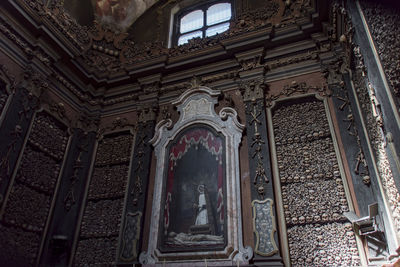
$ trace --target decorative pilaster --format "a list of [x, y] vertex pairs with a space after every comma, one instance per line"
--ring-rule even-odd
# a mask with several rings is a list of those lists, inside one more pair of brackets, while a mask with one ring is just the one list
[[240, 84], [246, 108], [246, 125], [248, 141], [250, 176], [252, 185], [251, 190], [251, 195], [253, 211], [253, 228], [255, 236], [255, 255], [254, 260], [259, 266], [266, 265], [273, 263], [278, 265], [282, 265], [279, 253], [279, 241], [276, 231], [276, 226], [274, 198], [274, 191], [272, 183], [272, 176], [270, 162], [270, 155], [267, 131], [264, 101], [264, 93], [266, 86], [263, 79], [245, 81]]
[[53, 218], [49, 226], [49, 230], [44, 243], [43, 255], [42, 253], [40, 264], [44, 266], [64, 266], [68, 265], [68, 260], [71, 256], [72, 245], [82, 204], [85, 192], [85, 187], [88, 178], [96, 140], [96, 132], [85, 132], [81, 129], [76, 128], [73, 131], [72, 139], [67, 158], [64, 165], [64, 169], [55, 203]]
[[143, 232], [144, 214], [146, 206], [146, 194], [148, 187], [152, 150], [153, 150], [149, 142], [154, 131], [156, 115], [157, 110], [154, 107], [148, 106], [138, 111], [139, 122], [137, 129], [133, 156], [131, 165], [132, 167], [129, 180], [128, 189], [128, 194], [126, 200], [124, 213], [122, 218], [123, 222], [119, 243], [118, 262], [122, 264], [137, 263]]

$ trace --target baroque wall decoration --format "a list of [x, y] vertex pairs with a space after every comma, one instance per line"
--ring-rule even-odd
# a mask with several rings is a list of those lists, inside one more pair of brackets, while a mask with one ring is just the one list
[[[264, 97], [267, 90], [267, 86], [262, 78], [257, 80], [242, 81], [240, 84], [242, 91], [243, 99], [245, 103], [247, 134], [249, 139], [248, 144], [250, 171], [250, 175], [252, 186], [251, 194], [253, 210], [253, 229], [255, 236], [255, 261], [262, 261], [259, 256], [268, 257], [277, 254], [279, 244], [277, 241], [275, 215], [275, 209], [273, 200], [274, 196], [273, 186], [270, 182], [272, 174], [271, 173], [269, 153], [269, 146], [266, 125], [266, 119], [264, 105]], [[257, 66], [258, 59], [254, 60]], [[280, 259], [276, 259], [277, 265]]]
[[[240, 142], [243, 126], [237, 120], [235, 111], [231, 108], [223, 108], [217, 116], [214, 110], [214, 106], [217, 102], [216, 96], [221, 93], [202, 86], [194, 82], [191, 88], [184, 93], [172, 104], [177, 106], [181, 116], [173, 127], [170, 119], [160, 121], [156, 127], [155, 134], [151, 142], [155, 147], [157, 158], [157, 165], [149, 243], [147, 249], [141, 253], [139, 259], [142, 264], [164, 263], [173, 267], [175, 260], [192, 260], [199, 263], [207, 259], [211, 262], [217, 259], [219, 263], [248, 262], [252, 255], [252, 250], [249, 246], [244, 249], [241, 228], [242, 221], [241, 217], [240, 188], [238, 161], [238, 146]], [[200, 157], [195, 163], [196, 155]], [[193, 166], [187, 169], [183, 166]], [[186, 180], [181, 177], [191, 177]], [[212, 167], [201, 167], [208, 165]]]
[[[289, 1], [285, 3], [275, 0], [270, 0], [265, 4], [257, 9], [248, 9], [236, 16], [228, 31], [218, 35], [201, 39], [199, 38], [191, 40], [188, 44], [168, 49], [163, 42], [159, 41], [160, 38], [151, 42], [135, 43], [125, 39], [126, 35], [122, 34], [120, 30], [111, 29], [109, 25], [101, 24], [100, 28], [110, 28], [108, 35], [110, 40], [113, 39], [121, 41], [120, 46], [109, 47], [108, 42], [97, 40], [89, 32], [98, 33], [99, 27], [93, 26], [89, 27], [79, 25], [76, 21], [64, 8], [64, 2], [52, 1], [47, 5], [28, 0], [17, 0], [17, 3], [36, 17], [42, 19], [46, 24], [53, 25], [52, 30], [56, 33], [61, 35], [73, 45], [76, 50], [75, 53], [81, 56], [80, 60], [85, 66], [95, 70], [99, 75], [105, 70], [115, 73], [121, 71], [119, 65], [128, 66], [145, 61], [157, 59], [163, 56], [168, 56], [172, 57], [187, 54], [194, 51], [203, 50], [213, 46], [220, 46], [222, 41], [241, 34], [252, 32], [270, 27], [274, 25], [281, 27], [296, 23], [296, 19], [300, 17], [306, 17], [314, 11], [311, 1]], [[105, 0], [96, 2], [105, 4], [99, 5], [103, 7], [116, 5], [117, 10], [122, 4], [109, 3]], [[172, 1], [165, 4], [160, 7], [171, 9], [176, 3]], [[48, 58], [44, 55], [43, 59]], [[157, 21], [161, 23], [162, 19]], [[159, 11], [158, 14], [164, 13]]]
[[27, 263], [34, 264], [37, 259], [49, 213], [51, 204], [55, 191], [56, 185], [60, 172], [69, 137], [67, 127], [46, 112], [37, 112], [34, 118], [26, 145], [22, 154], [8, 198], [5, 201], [1, 222], [4, 224], [2, 228], [8, 228], [11, 232], [19, 235], [20, 237], [15, 239], [14, 248], [15, 252], [8, 255], [4, 258], [11, 262], [16, 252], [20, 251], [21, 246], [28, 246], [23, 243], [30, 244], [29, 249], [32, 253], [25, 255], [23, 260]]
[[359, 266], [360, 261], [354, 233], [342, 214], [349, 209], [349, 203], [347, 199], [346, 186], [343, 182], [343, 174], [338, 157], [330, 124], [327, 117], [327, 104], [312, 95], [297, 97], [285, 101], [273, 102], [272, 110], [268, 112], [273, 122], [269, 126], [273, 133], [274, 149], [276, 153], [276, 163], [274, 172], [279, 178], [283, 211], [290, 254], [290, 261], [293, 266], [299, 266], [325, 264], [353, 266]]
[[396, 55], [400, 54], [400, 37], [399, 33], [400, 25], [400, 16], [398, 7], [377, 2], [371, 1], [361, 1], [360, 3], [365, 17], [368, 23], [368, 25], [375, 43], [376, 48], [383, 65], [386, 74], [391, 86], [391, 88], [396, 96], [400, 98], [400, 74], [399, 69], [400, 59]]
[[397, 189], [395, 182], [395, 178], [390, 168], [390, 164], [386, 147], [385, 122], [380, 105], [379, 100], [377, 99], [375, 90], [372, 84], [368, 81], [367, 74], [367, 70], [364, 64], [364, 60], [359, 47], [355, 46], [353, 50], [354, 56], [354, 62], [357, 67], [353, 77], [353, 79], [356, 90], [357, 97], [360, 102], [365, 121], [366, 127], [370, 141], [377, 164], [378, 170], [390, 207], [398, 240], [400, 237], [400, 193]]
[[118, 254], [118, 260], [124, 263], [131, 262], [138, 262], [138, 255], [142, 245], [138, 242], [142, 239], [144, 224], [144, 219], [142, 215], [145, 213], [146, 201], [149, 179], [150, 167], [152, 148], [149, 141], [154, 131], [155, 122], [157, 110], [154, 106], [148, 105], [137, 111], [139, 121], [137, 129], [135, 145], [132, 166], [134, 166], [131, 172], [128, 187], [128, 193], [125, 204], [124, 215], [124, 220], [122, 223], [122, 231], [120, 237], [120, 242]]
[[[100, 135], [93, 169], [88, 190], [87, 197], [78, 240], [76, 252], [74, 256], [74, 264], [79, 265], [87, 263], [94, 264], [112, 264], [116, 259], [119, 234], [128, 178], [130, 170], [134, 136], [131, 132], [127, 131], [117, 132]], [[114, 121], [111, 131], [125, 124], [122, 119], [120, 118]], [[102, 251], [101, 247], [107, 247], [107, 253], [98, 251]]]

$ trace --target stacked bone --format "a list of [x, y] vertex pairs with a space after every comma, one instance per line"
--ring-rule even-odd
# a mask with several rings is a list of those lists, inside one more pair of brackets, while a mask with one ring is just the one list
[[[11, 232], [6, 235], [9, 236], [15, 235], [19, 237], [11, 242], [15, 251], [30, 251], [23, 256], [30, 259], [24, 262], [34, 262], [37, 255], [40, 240], [48, 215], [56, 184], [58, 179], [63, 158], [65, 153], [68, 136], [67, 128], [46, 112], [36, 114], [19, 166], [14, 184], [12, 186], [5, 210], [4, 216], [2, 220], [6, 226], [1, 228], [7, 229]], [[4, 251], [9, 251], [9, 249], [4, 248]]]
[[[88, 197], [82, 222], [78, 246], [74, 261], [75, 265], [93, 264], [106, 265], [111, 265], [115, 260], [117, 246], [126, 189], [132, 152], [133, 136], [127, 132], [123, 132], [106, 136], [99, 142], [93, 171], [89, 187]], [[104, 247], [107, 248], [105, 253]]]
[[302, 102], [279, 106], [273, 113], [273, 121], [277, 159], [287, 231], [292, 266], [359, 266], [359, 259], [353, 231], [345, 221], [343, 212], [348, 211], [348, 205], [333, 142], [330, 132], [323, 102], [315, 100], [306, 100]]

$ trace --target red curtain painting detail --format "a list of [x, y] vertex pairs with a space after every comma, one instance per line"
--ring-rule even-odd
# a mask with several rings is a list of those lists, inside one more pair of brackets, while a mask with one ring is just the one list
[[170, 222], [170, 206], [173, 196], [174, 174], [175, 176], [174, 169], [178, 160], [181, 159], [192, 146], [203, 146], [207, 151], [213, 155], [218, 162], [217, 179], [218, 192], [217, 201], [217, 209], [218, 219], [222, 229], [224, 221], [223, 180], [224, 175], [223, 160], [223, 142], [221, 137], [215, 136], [213, 132], [205, 128], [194, 128], [189, 130], [183, 135], [180, 138], [175, 144], [171, 146], [168, 152], [169, 153], [168, 158], [169, 159], [168, 166], [166, 190], [166, 199], [164, 209], [164, 230], [166, 235]]

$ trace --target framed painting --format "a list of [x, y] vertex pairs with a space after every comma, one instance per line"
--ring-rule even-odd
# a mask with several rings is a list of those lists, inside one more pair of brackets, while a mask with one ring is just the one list
[[244, 126], [238, 122], [236, 110], [228, 107], [224, 108], [217, 115], [214, 108], [221, 91], [215, 91], [203, 86], [199, 86], [188, 90], [172, 103], [177, 107], [180, 117], [173, 126], [171, 120], [162, 120], [156, 126], [154, 137], [150, 141], [154, 147], [157, 160], [149, 239], [147, 250], [142, 252], [139, 258], [140, 264], [147, 265], [161, 264], [167, 266], [174, 266], [178, 263], [204, 263], [205, 259], [210, 263], [214, 261], [224, 265], [230, 265], [234, 262], [248, 263], [253, 254], [252, 248], [243, 246], [240, 188], [239, 155], [238, 150]]
[[199, 124], [185, 129], [168, 145], [166, 154], [168, 163], [165, 173], [162, 207], [164, 208], [160, 234], [161, 246], [162, 251], [186, 250], [191, 251], [202, 249], [223, 249], [225, 244], [225, 210], [226, 203], [225, 190], [225, 154], [224, 137], [207, 126]]

